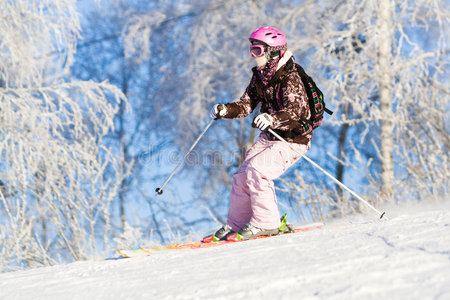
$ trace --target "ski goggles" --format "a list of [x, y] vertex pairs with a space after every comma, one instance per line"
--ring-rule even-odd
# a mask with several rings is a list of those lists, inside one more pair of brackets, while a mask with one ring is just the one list
[[260, 57], [264, 55], [265, 53], [265, 46], [260, 44], [250, 45], [250, 53], [252, 57]]

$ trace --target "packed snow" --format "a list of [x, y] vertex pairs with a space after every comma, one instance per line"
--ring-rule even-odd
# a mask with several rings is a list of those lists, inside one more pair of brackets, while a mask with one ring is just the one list
[[182, 299], [443, 299], [450, 299], [450, 203], [431, 206], [422, 204], [406, 207], [386, 207], [386, 220], [380, 220], [371, 213], [355, 216], [326, 224], [323, 229], [202, 249], [171, 250], [151, 256], [126, 259], [86, 261], [31, 270], [0, 274], [0, 299]]

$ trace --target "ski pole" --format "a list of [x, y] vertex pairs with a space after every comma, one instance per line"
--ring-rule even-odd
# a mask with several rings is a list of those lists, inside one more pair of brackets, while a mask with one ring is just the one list
[[297, 152], [288, 142], [279, 135], [269, 128], [268, 131], [282, 142], [289, 146], [292, 150], [300, 155], [306, 160], [321, 171], [330, 178], [337, 184], [344, 189], [354, 196], [359, 200], [365, 204], [380, 215], [380, 220], [385, 214], [385, 212], [382, 213], [373, 206], [367, 201], [350, 189], [345, 185], [325, 170], [305, 155], [301, 155], [301, 153]]
[[[159, 195], [163, 194], [163, 189], [168, 183], [181, 166], [187, 157], [192, 151], [206, 132], [217, 118], [215, 119], [211, 119], [210, 121], [201, 133], [196, 140], [185, 154], [182, 160], [180, 161], [172, 172], [164, 182], [161, 187], [157, 188], [156, 188], [155, 192]], [[218, 108], [219, 111], [223, 109], [223, 105], [219, 105]]]

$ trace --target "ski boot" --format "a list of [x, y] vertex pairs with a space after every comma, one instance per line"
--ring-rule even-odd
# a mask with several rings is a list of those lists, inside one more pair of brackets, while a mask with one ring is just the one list
[[293, 226], [287, 223], [287, 214], [285, 214], [280, 218], [281, 224], [278, 228], [270, 229], [263, 229], [255, 227], [249, 224], [245, 225], [239, 232], [227, 235], [227, 240], [232, 241], [246, 240], [255, 238], [259, 236], [270, 236], [287, 233], [295, 232]]
[[226, 225], [223, 226], [213, 234], [211, 235], [209, 235], [203, 238], [202, 242], [206, 243], [217, 242], [221, 240], [226, 240], [226, 237], [231, 234], [235, 233], [231, 228], [230, 226], [226, 224]]

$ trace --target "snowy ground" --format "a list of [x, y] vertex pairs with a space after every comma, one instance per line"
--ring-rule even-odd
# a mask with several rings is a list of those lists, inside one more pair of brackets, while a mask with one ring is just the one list
[[359, 216], [326, 225], [322, 230], [246, 242], [205, 249], [172, 251], [157, 254], [153, 256], [111, 261], [88, 261], [12, 273], [0, 274], [0, 299], [187, 299], [433, 299], [450, 299], [450, 204], [437, 207], [415, 206], [411, 208], [396, 208], [386, 209], [389, 220], [381, 221], [372, 215]]

